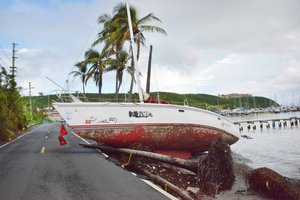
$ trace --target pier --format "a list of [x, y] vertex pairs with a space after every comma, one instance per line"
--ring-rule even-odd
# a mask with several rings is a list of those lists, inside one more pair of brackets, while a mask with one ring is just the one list
[[265, 119], [246, 120], [238, 121], [234, 122], [234, 124], [239, 126], [239, 129], [241, 132], [247, 129], [248, 131], [252, 129], [252, 130], [261, 129], [261, 130], [265, 128], [267, 129], [274, 128], [272, 129], [280, 128], [295, 127], [299, 125], [300, 123], [300, 117], [291, 117], [289, 118], [283, 118]]

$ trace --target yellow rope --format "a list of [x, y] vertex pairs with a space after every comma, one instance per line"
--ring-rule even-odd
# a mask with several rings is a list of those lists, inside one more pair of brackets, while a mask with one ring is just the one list
[[124, 168], [129, 165], [132, 157], [132, 156], [131, 152], [129, 156], [128, 162], [121, 165], [122, 168]]
[[164, 190], [167, 191], [168, 187], [168, 185], [167, 184], [163, 185], [165, 186]]

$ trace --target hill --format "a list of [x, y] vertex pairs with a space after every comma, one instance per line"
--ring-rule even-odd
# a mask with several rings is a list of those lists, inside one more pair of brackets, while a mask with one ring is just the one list
[[[237, 107], [252, 108], [264, 108], [272, 106], [279, 106], [279, 104], [272, 100], [264, 97], [254, 96], [243, 97], [237, 98], [231, 98], [225, 99], [217, 96], [205, 94], [181, 94], [166, 92], [154, 92], [150, 95], [155, 97], [159, 96], [159, 99], [167, 101], [171, 103], [182, 105], [187, 104], [191, 106], [202, 108], [210, 110], [223, 109], [232, 109]], [[101, 94], [101, 96], [99, 99], [99, 94], [93, 93], [87, 93], [83, 99], [83, 95], [73, 94], [75, 96], [79, 97], [82, 101], [99, 102], [114, 102], [114, 94], [112, 93]], [[43, 108], [51, 106], [51, 102], [56, 101], [60, 101], [56, 95], [48, 95], [46, 96], [42, 95], [40, 96], [33, 96], [32, 99], [33, 105], [39, 108]], [[124, 94], [119, 94], [119, 102], [126, 102], [127, 95], [123, 93]], [[138, 102], [138, 95], [134, 93], [133, 98], [133, 102]]]

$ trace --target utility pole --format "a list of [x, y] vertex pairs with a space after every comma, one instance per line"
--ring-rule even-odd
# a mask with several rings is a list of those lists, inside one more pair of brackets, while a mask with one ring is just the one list
[[34, 87], [33, 88], [30, 81], [29, 84], [29, 89], [28, 87], [29, 91], [29, 99], [30, 113], [30, 122], [32, 122], [32, 100], [31, 96], [32, 94], [32, 90]]
[[18, 51], [16, 50], [15, 49], [15, 48], [17, 44], [15, 43], [11, 43], [13, 44], [12, 57], [12, 62], [11, 71], [11, 75], [10, 79], [11, 78], [10, 82], [11, 86], [11, 89], [14, 90], [16, 86], [15, 76], [16, 76], [17, 67], [15, 65], [15, 60], [17, 57], [16, 58], [15, 53]]
[[19, 45], [15, 43], [12, 43], [13, 47], [12, 54], [12, 65], [11, 70], [12, 78], [15, 78], [16, 69], [17, 67], [15, 65], [15, 60], [17, 57], [16, 58], [15, 53], [18, 51], [16, 50], [15, 49], [16, 45]]

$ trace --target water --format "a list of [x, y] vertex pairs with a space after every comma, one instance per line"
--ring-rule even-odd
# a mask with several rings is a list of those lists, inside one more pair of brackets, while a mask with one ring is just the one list
[[[242, 138], [236, 143], [231, 146], [233, 152], [240, 155], [244, 159], [240, 159], [240, 162], [253, 168], [266, 167], [270, 168], [282, 175], [291, 178], [300, 180], [300, 124], [297, 126], [291, 126], [289, 121], [286, 127], [278, 128], [278, 122], [276, 122], [276, 129], [272, 128], [268, 129], [264, 126], [261, 130], [259, 126], [261, 124], [257, 121], [256, 126], [256, 130], [247, 130], [247, 124], [243, 124], [244, 130], [241, 134], [252, 138], [253, 139]], [[250, 120], [265, 120], [295, 117], [300, 117], [300, 112], [290, 112], [292, 113], [265, 114], [237, 117], [230, 117], [233, 121]]]

